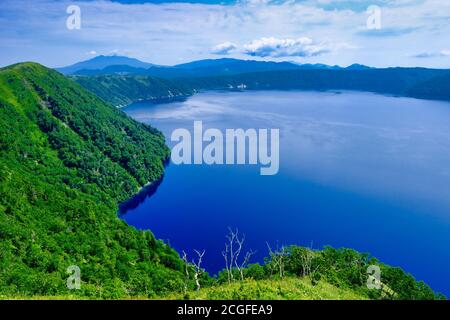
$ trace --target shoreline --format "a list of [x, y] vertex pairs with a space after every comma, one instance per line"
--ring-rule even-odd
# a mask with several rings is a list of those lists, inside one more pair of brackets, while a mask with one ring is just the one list
[[143, 186], [132, 196], [128, 199], [118, 204], [118, 216], [119, 218], [123, 215], [127, 214], [128, 211], [137, 208], [147, 197], [151, 197], [157, 190], [159, 186], [162, 182], [164, 177], [164, 173], [159, 179], [148, 183]]
[[194, 95], [196, 93], [192, 93], [194, 94], [187, 95], [169, 96], [156, 98], [152, 98], [146, 99], [140, 98], [129, 103], [130, 104], [122, 105], [115, 105], [114, 107], [118, 109], [123, 109], [133, 104], [138, 103], [146, 103], [159, 104], [163, 104], [175, 102], [180, 101], [184, 101], [188, 98]]
[[162, 182], [165, 176], [165, 172], [166, 168], [170, 163], [170, 155], [169, 158], [165, 160], [162, 160], [163, 164], [164, 170], [160, 177], [153, 181], [148, 182], [140, 187], [137, 192], [132, 195], [131, 197], [124, 201], [118, 203], [118, 215], [119, 217], [127, 213], [127, 211], [135, 209], [138, 206], [148, 197], [150, 197], [155, 193]]

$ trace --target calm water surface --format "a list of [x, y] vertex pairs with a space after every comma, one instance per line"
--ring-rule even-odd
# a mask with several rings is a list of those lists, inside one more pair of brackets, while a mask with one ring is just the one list
[[355, 93], [258, 91], [260, 92], [211, 92], [198, 94], [184, 101], [165, 104], [137, 103], [126, 108], [125, 112], [139, 121], [151, 124], [164, 132], [171, 147], [170, 135], [175, 128], [192, 129], [193, 121], [202, 120], [205, 128], [280, 128], [280, 172], [274, 176], [259, 176], [259, 166], [168, 165], [163, 181], [157, 189], [124, 208], [122, 218], [128, 223], [140, 229], [151, 229], [158, 238], [166, 240], [178, 250], [206, 249], [205, 265], [208, 271], [215, 273], [224, 266], [222, 252], [228, 227], [236, 227], [246, 234], [246, 247], [257, 251], [254, 261], [261, 261], [267, 254], [266, 242], [273, 244], [298, 244], [320, 248], [325, 245], [344, 246], [370, 253], [386, 263], [402, 267], [437, 290], [450, 296], [450, 103], [381, 96], [368, 93]]

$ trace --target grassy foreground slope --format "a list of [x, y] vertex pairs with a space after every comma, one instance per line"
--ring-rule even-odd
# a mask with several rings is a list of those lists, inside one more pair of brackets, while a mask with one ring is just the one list
[[199, 291], [191, 291], [184, 295], [180, 294], [173, 294], [166, 297], [168, 299], [214, 300], [362, 300], [370, 298], [359, 292], [346, 288], [339, 288], [329, 283], [322, 281], [313, 284], [308, 278], [289, 277], [279, 280], [272, 279], [268, 280], [255, 280], [251, 279], [240, 282], [236, 282], [229, 284], [223, 284], [219, 286], [213, 286], [205, 288]]
[[[172, 294], [167, 297], [171, 299], [307, 299], [382, 299], [405, 300], [425, 300], [446, 299], [443, 295], [435, 292], [426, 284], [422, 281], [418, 281], [411, 275], [399, 268], [387, 265], [366, 253], [361, 253], [349, 248], [339, 248], [325, 247], [320, 250], [313, 250], [309, 248], [294, 245], [283, 247], [271, 252], [262, 265], [258, 263], [249, 265], [241, 271], [237, 268], [222, 270], [216, 278], [205, 281], [204, 286], [198, 291], [185, 290], [185, 294]], [[379, 282], [369, 275], [373, 275], [374, 269], [378, 269]], [[194, 287], [187, 286], [187, 290]]]
[[[60, 295], [70, 294], [95, 297], [112, 298], [133, 295], [153, 296], [180, 287], [182, 264], [177, 253], [155, 238], [150, 232], [140, 232], [122, 222], [117, 216], [117, 204], [138, 191], [141, 186], [159, 178], [163, 172], [163, 163], [170, 154], [159, 131], [133, 120], [58, 73], [35, 63], [23, 63], [0, 69], [0, 294], [9, 296]], [[75, 264], [81, 269], [82, 289], [69, 291], [66, 286], [67, 268]]]

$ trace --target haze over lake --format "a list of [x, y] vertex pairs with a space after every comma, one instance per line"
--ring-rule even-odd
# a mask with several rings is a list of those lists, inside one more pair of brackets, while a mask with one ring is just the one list
[[152, 230], [158, 238], [166, 240], [178, 250], [206, 249], [205, 266], [212, 274], [225, 266], [221, 253], [228, 227], [236, 227], [246, 235], [246, 249], [258, 250], [254, 262], [267, 255], [267, 242], [274, 246], [278, 244], [295, 244], [320, 248], [325, 245], [350, 247], [363, 252], [369, 252], [387, 264], [401, 266], [420, 280], [424, 280], [435, 290], [450, 295], [450, 247], [450, 103], [383, 96], [369, 93], [343, 92], [254, 91], [250, 92], [208, 92], [195, 95], [184, 101], [164, 104], [136, 103], [124, 109], [131, 117], [160, 129], [166, 136], [169, 146], [173, 145], [169, 138], [173, 130], [179, 128], [192, 129], [194, 120], [201, 120], [205, 128], [231, 129], [240, 128], [280, 128], [280, 172], [273, 176], [260, 176], [259, 165], [169, 165], [162, 183], [153, 195], [124, 208], [122, 218], [128, 223], [138, 228]]

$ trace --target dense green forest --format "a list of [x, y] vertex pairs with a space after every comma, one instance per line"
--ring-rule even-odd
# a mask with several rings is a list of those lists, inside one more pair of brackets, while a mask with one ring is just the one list
[[104, 75], [91, 77], [83, 76], [71, 76], [72, 79], [76, 81], [88, 90], [92, 92], [106, 101], [115, 106], [124, 106], [140, 100], [157, 100], [188, 96], [194, 93], [194, 89], [186, 85], [179, 81], [162, 79], [144, 76]]
[[426, 99], [430, 99], [443, 100], [450, 101], [450, 72], [448, 72], [443, 74], [424, 81], [416, 84], [410, 87], [405, 95], [417, 98]]
[[282, 70], [263, 72], [242, 73], [228, 76], [194, 77], [171, 79], [161, 79], [143, 75], [120, 75], [84, 76], [70, 76], [88, 90], [114, 105], [126, 105], [137, 101], [186, 96], [202, 90], [237, 90], [240, 85], [244, 84], [246, 90], [346, 90], [363, 91], [409, 97], [450, 101], [450, 89], [449, 85], [450, 71], [420, 68], [389, 68], [385, 69], [364, 69], [360, 70], [346, 69], [316, 69], [294, 70]]
[[[117, 218], [117, 204], [137, 192], [141, 186], [159, 178], [163, 172], [163, 163], [170, 155], [160, 131], [134, 121], [121, 112], [84, 90], [77, 84], [56, 72], [33, 63], [24, 63], [0, 69], [0, 295], [54, 295], [72, 293], [85, 296], [112, 298], [138, 294], [150, 296], [178, 288], [182, 279], [182, 264], [177, 253], [152, 235], [149, 231], [140, 233]], [[83, 284], [80, 290], [69, 292], [66, 286], [67, 268], [72, 265], [80, 266]]]
[[[281, 298], [282, 290], [266, 296], [261, 296], [261, 284], [251, 285], [239, 297], [229, 293], [236, 291], [236, 285], [247, 285], [249, 280], [263, 281], [266, 287], [279, 280], [281, 286], [301, 286], [298, 281], [308, 281], [308, 293], [302, 295], [294, 294], [290, 298], [344, 298], [433, 299], [442, 297], [401, 269], [387, 266], [364, 254], [348, 249], [325, 248], [319, 251], [293, 246], [272, 252], [263, 265], [253, 264], [239, 270], [222, 271], [217, 277], [211, 277], [205, 272], [196, 273], [202, 290], [192, 293], [196, 286], [195, 267], [181, 259], [178, 253], [159, 240], [149, 231], [138, 231], [117, 217], [118, 204], [135, 194], [145, 184], [157, 181], [163, 173], [163, 165], [170, 155], [163, 136], [158, 130], [133, 120], [120, 111], [57, 72], [34, 63], [21, 63], [0, 70], [0, 298], [57, 296], [62, 297], [111, 298], [139, 297], [147, 298], [177, 295], [181, 298], [194, 298], [202, 292], [206, 298]], [[371, 264], [380, 265], [384, 290], [370, 291], [366, 288], [367, 268]], [[80, 290], [68, 290], [66, 281], [68, 277], [67, 268], [74, 265], [80, 267], [82, 284]], [[329, 295], [323, 295], [323, 290], [328, 290]]]
[[291, 70], [271, 72], [261, 72], [247, 73], [224, 77], [192, 78], [184, 79], [185, 83], [196, 89], [236, 89], [239, 85], [244, 84], [250, 90], [353, 90], [420, 98], [449, 100], [449, 91], [448, 84], [439, 79], [444, 78], [449, 78], [450, 70], [442, 70], [419, 68], [388, 68], [386, 69], [375, 69], [353, 70], [348, 69], [334, 70], [315, 69], [303, 70]]

